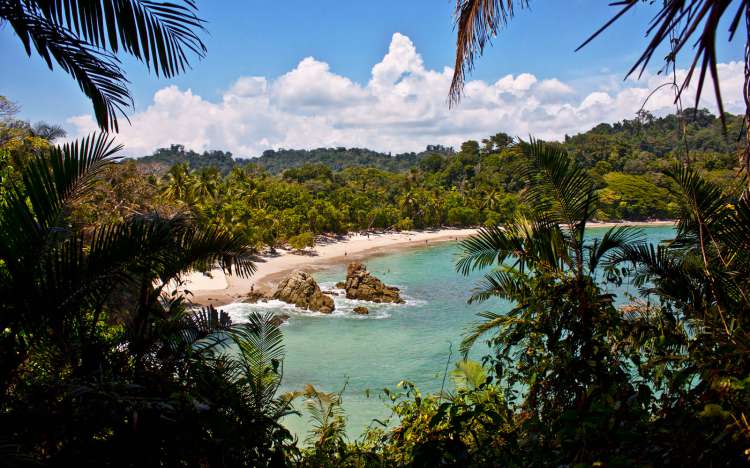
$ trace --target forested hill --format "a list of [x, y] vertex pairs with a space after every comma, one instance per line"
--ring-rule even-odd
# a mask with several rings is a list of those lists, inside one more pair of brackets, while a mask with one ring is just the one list
[[426, 151], [419, 153], [405, 153], [394, 155], [358, 148], [321, 148], [310, 150], [295, 150], [285, 149], [265, 151], [259, 158], [233, 158], [232, 153], [220, 151], [207, 151], [201, 154], [191, 150], [187, 150], [181, 145], [173, 145], [169, 148], [162, 148], [147, 156], [138, 159], [138, 163], [156, 166], [165, 171], [177, 163], [186, 163], [193, 169], [200, 169], [206, 167], [215, 167], [223, 174], [227, 174], [233, 167], [254, 164], [273, 174], [279, 174], [287, 169], [300, 167], [309, 164], [322, 164], [335, 171], [350, 167], [372, 167], [392, 172], [403, 172], [415, 167], [424, 156], [432, 154], [448, 155], [453, 153], [452, 149], [436, 145], [427, 147]]
[[[682, 138], [681, 121], [676, 114], [656, 119], [647, 112], [640, 113], [636, 118], [612, 124], [602, 123], [586, 132], [566, 137], [563, 144], [570, 154], [585, 167], [593, 168], [599, 163], [599, 172], [605, 173], [613, 170], [639, 174], [656, 169], [667, 157], [682, 156], [686, 146], [691, 152], [715, 154], [719, 159], [732, 155], [737, 145], [739, 132], [742, 127], [742, 116], [727, 114], [727, 135], [723, 134], [720, 120], [705, 109], [697, 112], [685, 111], [682, 121], [686, 123], [687, 146]], [[310, 150], [267, 150], [259, 157], [247, 158], [222, 151], [209, 151], [198, 153], [176, 144], [168, 148], [159, 149], [152, 154], [138, 159], [138, 163], [154, 166], [164, 172], [177, 163], [186, 163], [193, 169], [215, 167], [223, 174], [227, 174], [233, 167], [253, 164], [273, 174], [281, 174], [285, 169], [296, 168], [308, 164], [322, 164], [335, 171], [350, 167], [372, 167], [392, 172], [403, 172], [419, 166], [421, 160], [432, 154], [447, 156], [453, 154], [453, 149], [437, 145], [429, 145], [424, 152], [393, 155], [360, 148], [321, 148]], [[507, 134], [500, 133], [481, 142], [485, 155], [504, 144], [500, 140], [508, 138]]]

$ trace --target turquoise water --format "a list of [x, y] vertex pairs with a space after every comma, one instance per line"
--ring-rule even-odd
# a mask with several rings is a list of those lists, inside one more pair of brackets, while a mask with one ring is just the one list
[[[440, 389], [451, 347], [453, 361], [458, 360], [458, 349], [464, 329], [476, 320], [476, 313], [486, 310], [500, 311], [508, 309], [509, 304], [496, 300], [477, 305], [466, 304], [471, 290], [481, 273], [465, 277], [455, 272], [454, 263], [459, 249], [457, 243], [444, 243], [374, 257], [366, 261], [368, 270], [386, 283], [400, 287], [407, 304], [387, 305], [348, 300], [342, 296], [334, 296], [336, 311], [331, 315], [321, 315], [298, 311], [292, 307], [275, 301], [260, 305], [235, 304], [224, 307], [237, 322], [250, 311], [273, 310], [291, 315], [289, 322], [283, 326], [287, 354], [284, 364], [283, 390], [302, 389], [307, 382], [324, 391], [339, 391], [347, 384], [343, 395], [350, 437], [357, 437], [374, 418], [386, 418], [389, 412], [379, 396], [384, 388], [394, 388], [400, 380], [411, 380], [423, 391], [436, 391]], [[335, 282], [344, 280], [346, 265], [342, 264], [314, 274], [323, 290], [334, 289]], [[657, 242], [673, 237], [673, 228], [643, 228], [649, 241]], [[293, 416], [286, 423], [295, 433], [303, 430], [304, 422]], [[625, 293], [636, 294], [636, 289], [626, 284], [616, 290], [621, 303]], [[370, 310], [370, 316], [361, 316], [351, 313], [355, 305], [366, 305]], [[473, 350], [474, 358], [480, 357], [488, 348], [478, 343]], [[601, 236], [605, 229], [590, 229], [590, 236]]]

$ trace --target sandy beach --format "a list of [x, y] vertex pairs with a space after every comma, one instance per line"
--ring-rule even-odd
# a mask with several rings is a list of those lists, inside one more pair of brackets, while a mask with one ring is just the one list
[[[355, 260], [360, 260], [401, 249], [463, 239], [476, 233], [478, 229], [448, 229], [361, 234], [357, 233], [339, 238], [327, 238], [304, 254], [278, 249], [276, 256], [264, 256], [256, 263], [257, 271], [250, 279], [224, 275], [220, 269], [215, 269], [207, 274], [196, 272], [186, 277], [184, 288], [192, 293], [190, 299], [193, 303], [203, 305], [222, 305], [240, 301], [252, 290], [271, 294], [280, 280], [292, 270], [299, 269], [309, 272], [324, 269], [333, 265], [346, 263]], [[674, 226], [674, 221], [653, 221], [647, 222], [591, 223], [589, 227], [634, 226]]]

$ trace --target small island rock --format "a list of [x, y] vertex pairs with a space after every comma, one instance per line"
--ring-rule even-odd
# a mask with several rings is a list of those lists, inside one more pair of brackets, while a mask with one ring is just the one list
[[382, 281], [372, 275], [366, 270], [366, 266], [359, 262], [353, 262], [348, 265], [347, 272], [347, 277], [345, 285], [346, 297], [350, 299], [364, 300], [379, 303], [402, 303], [404, 302], [399, 293], [399, 289], [395, 287], [385, 285]]
[[330, 296], [323, 294], [318, 285], [309, 274], [300, 270], [295, 270], [286, 278], [281, 282], [273, 296], [273, 298], [292, 304], [299, 308], [324, 313], [331, 313], [335, 308], [333, 300]]
[[271, 320], [272, 323], [277, 326], [281, 326], [283, 323], [287, 322], [290, 317], [289, 315], [285, 314], [277, 314], [276, 316], [275, 314]]
[[367, 315], [369, 314], [369, 310], [367, 307], [361, 306], [356, 306], [358, 307], [354, 307], [353, 312], [360, 315]]
[[257, 291], [250, 291], [245, 297], [242, 302], [247, 303], [254, 304], [260, 301], [265, 303], [268, 299], [268, 296], [261, 292]]

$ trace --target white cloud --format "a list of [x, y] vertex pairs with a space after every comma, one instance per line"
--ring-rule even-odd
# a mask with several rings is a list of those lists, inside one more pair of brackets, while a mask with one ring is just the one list
[[[219, 102], [208, 101], [190, 91], [168, 86], [156, 92], [150, 105], [143, 111], [131, 116], [132, 125], [123, 124], [118, 139], [126, 145], [126, 155], [145, 155], [157, 148], [179, 143], [196, 150], [217, 149], [228, 150], [239, 156], [256, 156], [268, 148], [363, 147], [392, 152], [420, 151], [428, 144], [458, 145], [469, 138], [479, 139], [499, 131], [524, 137], [530, 134], [547, 139], [561, 139], [564, 135], [584, 131], [601, 122], [611, 122], [633, 117], [651, 92], [667, 80], [662, 76], [649, 74], [638, 80], [612, 80], [612, 74], [605, 71], [600, 77], [590, 77], [584, 82], [564, 82], [553, 77], [541, 79], [529, 73], [503, 76], [493, 83], [477, 80], [467, 82], [463, 99], [457, 107], [449, 110], [447, 102], [452, 70], [446, 67], [439, 71], [426, 68], [412, 41], [396, 32], [383, 59], [372, 67], [370, 80], [363, 85], [330, 70], [329, 65], [312, 57], [305, 58], [292, 70], [276, 78], [244, 76], [231, 83]], [[741, 91], [744, 75], [742, 62], [719, 64], [723, 98], [728, 111], [738, 113], [744, 109]], [[674, 90], [664, 86], [649, 99], [645, 107], [656, 114], [674, 112]], [[75, 137], [96, 130], [92, 116], [80, 115], [68, 119]], [[715, 109], [713, 96], [707, 91], [701, 105]], [[684, 105], [688, 107], [694, 94], [688, 89]]]

